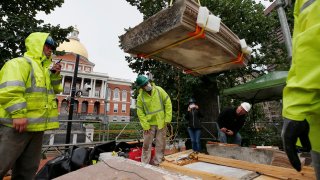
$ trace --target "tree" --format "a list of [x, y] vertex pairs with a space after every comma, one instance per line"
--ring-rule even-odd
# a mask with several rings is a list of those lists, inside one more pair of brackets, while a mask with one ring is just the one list
[[[207, 7], [214, 15], [218, 15], [224, 24], [228, 26], [240, 39], [244, 38], [249, 46], [254, 47], [251, 59], [246, 68], [235, 70], [231, 70], [219, 73], [196, 77], [189, 75], [182, 74], [180, 70], [167, 64], [161, 62], [150, 60], [144, 60], [140, 58], [126, 57], [128, 63], [130, 68], [137, 73], [142, 74], [146, 72], [151, 72], [154, 76], [154, 81], [158, 84], [166, 89], [173, 101], [173, 107], [177, 121], [181, 119], [186, 108], [188, 98], [192, 96], [200, 100], [200, 105], [206, 109], [205, 115], [209, 121], [216, 120], [218, 107], [216, 97], [219, 93], [219, 90], [232, 87], [263, 74], [268, 70], [263, 68], [271, 65], [278, 70], [287, 70], [289, 67], [287, 61], [287, 55], [283, 45], [278, 40], [275, 32], [280, 25], [275, 11], [268, 16], [264, 16], [264, 7], [261, 3], [257, 3], [252, 0], [201, 0], [201, 5]], [[148, 0], [127, 0], [131, 5], [136, 6], [139, 11], [144, 14], [144, 19], [146, 19], [162, 9], [167, 7], [170, 1], [158, 0], [160, 1]], [[240, 101], [232, 101], [225, 97], [222, 106], [236, 105]], [[292, 20], [292, 14], [287, 19]]]
[[62, 0], [27, 0], [25, 1], [20, 0], [16, 1], [1, 1], [0, 4], [0, 68], [2, 67], [5, 61], [15, 57], [22, 56], [25, 51], [25, 47], [24, 40], [30, 33], [39, 31], [42, 32], [49, 32], [58, 43], [65, 41], [68, 34], [72, 31], [72, 27], [65, 28], [61, 28], [60, 25], [54, 26], [50, 24], [44, 24], [44, 21], [36, 19], [36, 14], [42, 11], [48, 14], [53, 11], [55, 7], [61, 7], [64, 1]]

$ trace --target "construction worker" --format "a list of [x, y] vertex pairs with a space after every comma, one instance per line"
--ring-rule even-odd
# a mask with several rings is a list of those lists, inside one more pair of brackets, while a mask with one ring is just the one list
[[193, 152], [200, 152], [201, 150], [201, 143], [200, 139], [201, 135], [201, 118], [203, 118], [203, 116], [199, 110], [199, 106], [196, 104], [196, 100], [194, 98], [190, 98], [189, 101], [189, 105], [187, 111], [186, 118], [188, 121], [188, 132], [191, 140]]
[[[167, 124], [171, 122], [172, 118], [172, 106], [170, 98], [166, 92], [160, 87], [149, 81], [149, 79], [143, 75], [139, 75], [136, 80], [136, 83], [139, 88], [139, 94], [137, 98], [137, 114], [144, 132], [143, 135], [144, 142], [143, 143], [141, 162], [148, 164], [149, 163], [157, 166], [161, 162], [164, 155], [165, 148], [166, 144], [166, 128]], [[151, 156], [152, 142], [155, 137], [155, 156], [152, 161]]]
[[237, 108], [227, 108], [225, 109], [219, 114], [218, 119], [218, 124], [220, 129], [219, 134], [219, 138], [220, 142], [225, 143], [231, 143], [241, 145], [242, 138], [239, 132], [239, 131], [243, 126], [245, 122], [246, 118], [246, 116], [250, 110], [252, 105], [246, 102], [242, 102]]
[[296, 145], [297, 139], [299, 139], [304, 150], [308, 151], [312, 150], [311, 153], [313, 165], [316, 173], [317, 179], [320, 179], [320, 143], [319, 139], [320, 133], [320, 87], [319, 83], [320, 71], [320, 63], [319, 59], [320, 55], [320, 17], [319, 13], [320, 7], [320, 0], [295, 0], [294, 15], [293, 50], [292, 59], [292, 64], [288, 74], [286, 87], [284, 88], [283, 95], [283, 109], [282, 113], [284, 118], [284, 123], [282, 131], [282, 137], [284, 145], [284, 149], [292, 165], [297, 171], [301, 171], [301, 164], [297, 152]]
[[62, 92], [61, 75], [60, 77], [61, 65], [56, 63], [52, 68], [56, 73], [50, 72], [49, 67], [52, 61], [51, 56], [52, 52], [56, 47], [54, 40], [46, 33], [37, 32], [31, 34], [26, 38], [25, 43], [27, 51], [25, 52], [23, 57], [15, 58], [7, 62], [0, 71], [0, 163], [0, 179], [2, 179], [11, 168], [12, 170], [12, 179], [27, 180], [34, 179], [40, 161], [43, 136], [45, 130], [57, 128], [59, 127], [57, 106], [55, 94]]

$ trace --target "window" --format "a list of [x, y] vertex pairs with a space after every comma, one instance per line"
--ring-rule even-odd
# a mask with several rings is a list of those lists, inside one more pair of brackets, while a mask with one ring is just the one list
[[119, 91], [118, 87], [117, 89], [116, 87], [113, 91], [113, 99], [115, 100], [119, 100], [119, 95], [120, 97]]
[[74, 102], [74, 112], [76, 112], [77, 114], [78, 110], [79, 102], [76, 100]]
[[107, 89], [108, 93], [107, 91], [108, 96], [108, 100], [110, 100], [111, 94], [112, 93], [110, 88]]
[[117, 113], [118, 111], [118, 104], [114, 104], [114, 113]]
[[126, 104], [122, 104], [122, 110], [121, 108], [122, 111], [121, 112], [125, 113], [126, 111]]
[[65, 70], [65, 63], [61, 63], [61, 69], [64, 70]]
[[126, 101], [127, 99], [127, 92], [128, 91], [124, 90], [122, 92], [122, 101]]
[[68, 107], [68, 103], [67, 100], [63, 100], [61, 104], [60, 113], [61, 114], [68, 114], [68, 109], [69, 111]]
[[70, 86], [65, 86], [63, 90], [63, 94], [66, 94], [64, 95], [69, 94], [70, 94], [71, 90]]
[[68, 71], [72, 71], [73, 69], [73, 65], [71, 64], [67, 64], [67, 69]]
[[94, 98], [95, 97], [100, 97], [100, 90], [95, 90]]
[[110, 103], [105, 104], [107, 105], [107, 112], [111, 111], [110, 110]]
[[87, 113], [88, 107], [88, 102], [86, 101], [84, 101], [82, 102], [81, 113]]
[[100, 103], [99, 102], [95, 102], [94, 105], [94, 114], [99, 114], [100, 112]]

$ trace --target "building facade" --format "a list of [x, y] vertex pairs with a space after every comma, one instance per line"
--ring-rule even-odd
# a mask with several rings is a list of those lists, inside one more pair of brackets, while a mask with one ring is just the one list
[[[106, 73], [94, 72], [94, 68], [95, 64], [89, 60], [88, 53], [84, 45], [80, 43], [78, 36], [79, 32], [76, 28], [71, 34], [69, 38], [69, 42], [63, 42], [57, 49], [57, 51], [64, 51], [64, 55], [56, 55], [52, 58], [55, 63], [61, 60], [62, 69], [61, 74], [62, 76], [63, 92], [57, 95], [57, 101], [60, 115], [60, 119], [68, 119], [70, 100], [72, 88], [72, 84], [74, 80], [76, 81], [76, 94], [73, 112], [73, 119], [98, 119], [102, 120], [106, 119], [110, 121], [124, 122], [128, 122], [130, 118], [131, 87], [132, 83], [130, 80], [112, 77], [111, 77]], [[77, 79], [73, 78], [76, 64], [76, 58], [77, 54], [80, 55]]]

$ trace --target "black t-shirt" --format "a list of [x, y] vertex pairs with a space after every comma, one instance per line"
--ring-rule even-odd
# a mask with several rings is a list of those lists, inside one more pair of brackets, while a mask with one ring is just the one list
[[218, 118], [218, 122], [220, 129], [224, 127], [233, 131], [235, 136], [235, 134], [244, 126], [246, 116], [244, 115], [238, 116], [236, 113], [236, 108], [226, 108], [219, 114]]

